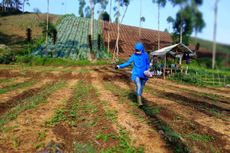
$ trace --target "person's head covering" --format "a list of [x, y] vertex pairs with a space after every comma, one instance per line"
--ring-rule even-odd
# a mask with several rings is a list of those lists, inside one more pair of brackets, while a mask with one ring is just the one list
[[143, 54], [145, 51], [144, 46], [141, 42], [137, 42], [135, 45], [135, 50], [141, 51]]

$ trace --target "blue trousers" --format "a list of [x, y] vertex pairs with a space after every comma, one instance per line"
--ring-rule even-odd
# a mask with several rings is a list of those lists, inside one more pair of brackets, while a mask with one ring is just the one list
[[137, 96], [142, 96], [143, 89], [145, 85], [146, 82], [147, 81], [141, 78], [137, 77], [135, 79], [136, 88], [136, 92]]

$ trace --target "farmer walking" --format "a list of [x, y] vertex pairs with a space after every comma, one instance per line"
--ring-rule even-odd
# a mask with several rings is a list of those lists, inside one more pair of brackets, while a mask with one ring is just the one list
[[136, 43], [134, 48], [135, 50], [135, 51], [131, 56], [125, 63], [118, 65], [115, 66], [115, 69], [121, 69], [126, 67], [133, 63], [132, 75], [131, 77], [132, 81], [134, 81], [136, 85], [136, 90], [138, 105], [141, 108], [143, 105], [141, 95], [142, 97], [142, 92], [146, 82], [149, 79], [145, 76], [144, 71], [145, 71], [149, 69], [150, 63], [148, 55], [145, 51], [143, 44], [141, 42], [137, 42], [139, 43]]

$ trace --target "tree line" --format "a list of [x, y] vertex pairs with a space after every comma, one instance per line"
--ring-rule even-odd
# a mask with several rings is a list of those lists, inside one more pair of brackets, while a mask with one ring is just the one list
[[2, 3], [1, 1], [0, 6], [1, 12], [17, 11], [23, 11], [24, 13], [24, 9], [25, 5], [29, 5], [29, 0], [2, 0]]

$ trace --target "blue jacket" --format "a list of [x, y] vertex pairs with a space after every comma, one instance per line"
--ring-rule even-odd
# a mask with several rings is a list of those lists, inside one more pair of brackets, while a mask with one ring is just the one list
[[132, 62], [133, 64], [133, 66], [131, 79], [134, 81], [136, 77], [137, 77], [147, 80], [148, 78], [144, 75], [144, 71], [148, 70], [150, 65], [150, 63], [148, 55], [145, 51], [144, 47], [142, 43], [137, 43], [135, 46], [135, 50], [139, 50], [143, 53], [139, 54], [132, 54], [128, 61], [127, 61], [124, 63], [119, 65], [118, 64], [119, 68], [123, 68], [129, 66]]

